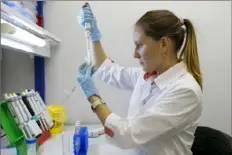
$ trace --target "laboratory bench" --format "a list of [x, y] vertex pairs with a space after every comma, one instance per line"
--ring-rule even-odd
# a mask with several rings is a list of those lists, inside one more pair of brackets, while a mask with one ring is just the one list
[[[89, 138], [89, 142], [88, 140], [89, 145], [88, 150], [88, 154], [86, 155], [120, 155], [127, 155], [132, 150], [122, 150], [106, 142], [105, 137], [107, 135], [102, 135], [96, 138]], [[56, 135], [52, 135], [52, 137], [39, 147], [37, 155], [65, 155], [67, 154], [63, 154], [63, 146], [64, 148], [62, 141], [62, 134], [67, 134], [68, 136], [71, 132], [71, 135], [74, 131], [74, 126], [64, 126], [63, 132], [59, 134]], [[90, 131], [95, 129], [101, 127], [100, 125], [87, 125], [89, 131]], [[72, 154], [71, 154], [69, 155], [74, 155]]]

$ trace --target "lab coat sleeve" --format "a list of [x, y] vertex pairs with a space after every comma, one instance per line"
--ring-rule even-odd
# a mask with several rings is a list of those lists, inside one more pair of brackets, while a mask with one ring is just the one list
[[98, 69], [95, 73], [94, 76], [113, 86], [120, 89], [131, 90], [133, 90], [139, 76], [142, 72], [143, 71], [139, 68], [130, 68], [122, 67], [117, 64], [113, 62], [109, 59], [107, 58]]
[[[192, 90], [184, 89], [169, 93], [163, 98], [158, 101], [141, 116], [131, 119], [121, 118], [112, 112], [107, 118], [105, 124], [107, 131], [111, 130], [111, 134], [105, 133], [107, 134], [106, 139], [111, 143], [123, 149], [130, 149], [147, 143], [155, 139], [170, 138], [187, 127], [191, 126], [191, 123], [198, 121], [202, 110], [201, 103], [198, 98]], [[152, 100], [148, 101], [152, 103]]]

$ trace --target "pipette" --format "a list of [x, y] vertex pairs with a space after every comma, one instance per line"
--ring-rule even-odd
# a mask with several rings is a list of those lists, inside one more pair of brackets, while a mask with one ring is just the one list
[[33, 92], [26, 90], [25, 91], [27, 92], [28, 96], [31, 100], [35, 106], [37, 111], [37, 115], [39, 118], [40, 123], [43, 130], [48, 130], [48, 128], [45, 120], [43, 116], [42, 110], [40, 106], [36, 101], [34, 98], [34, 96]]
[[[87, 47], [87, 53], [86, 62], [89, 64], [91, 64], [92, 59], [91, 55], [90, 42], [91, 28], [91, 24], [87, 22], [86, 24], [85, 22], [85, 31], [86, 41], [87, 45], [86, 43]], [[85, 7], [90, 7], [89, 3], [85, 3], [85, 5], [83, 5], [83, 9]]]
[[16, 115], [17, 120], [18, 118], [18, 123], [19, 127], [23, 133], [25, 137], [29, 137], [28, 136], [29, 129], [26, 129], [25, 130], [24, 125], [26, 125], [26, 118], [24, 123], [24, 119], [20, 112], [20, 108], [19, 107], [14, 101], [13, 97], [11, 95], [5, 94], [4, 95], [5, 100], [8, 100], [10, 104], [11, 107]]
[[42, 132], [38, 126], [37, 125], [35, 121], [30, 119], [30, 115], [26, 112], [25, 106], [22, 105], [19, 100], [18, 96], [14, 93], [10, 94], [5, 94], [4, 97], [7, 101], [8, 100], [14, 110], [16, 114], [16, 116], [18, 120], [18, 125], [21, 130], [26, 138], [36, 137], [38, 135], [42, 133]]
[[31, 109], [33, 110], [34, 116], [33, 116], [34, 118], [37, 122], [40, 127], [41, 127], [42, 131], [43, 131], [47, 130], [45, 129], [43, 119], [42, 121], [40, 110], [37, 106], [35, 102], [31, 97], [30, 92], [29, 94], [28, 90], [23, 90], [21, 94], [26, 97], [26, 99], [29, 104], [28, 107], [30, 104]]
[[54, 124], [50, 115], [47, 110], [45, 105], [38, 92], [35, 92], [32, 88], [30, 91], [34, 100], [37, 104], [38, 108], [39, 108], [42, 115], [43, 120], [45, 121], [45, 125], [47, 125], [46, 127], [47, 129], [52, 127]]
[[22, 116], [24, 117], [25, 121], [24, 120], [25, 124], [25, 127], [29, 130], [30, 134], [30, 137], [36, 137], [42, 133], [41, 129], [40, 129], [35, 120], [32, 119], [32, 115], [31, 115], [22, 99], [22, 96], [15, 94], [17, 93], [12, 93], [12, 95], [11, 95], [16, 103], [19, 105], [23, 115]]
[[71, 90], [71, 91], [64, 90], [66, 91], [64, 91], [67, 95], [63, 101], [63, 102], [60, 103], [66, 104], [66, 103], [71, 96], [72, 94], [73, 96], [73, 94], [76, 90], [77, 86], [75, 84], [74, 86]]

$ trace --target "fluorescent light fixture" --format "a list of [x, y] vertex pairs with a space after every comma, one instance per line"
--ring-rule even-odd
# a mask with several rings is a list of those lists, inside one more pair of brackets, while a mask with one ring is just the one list
[[46, 45], [46, 41], [26, 31], [6, 21], [2, 19], [1, 18], [1, 23], [6, 23], [15, 28], [15, 33], [11, 34], [0, 34], [3, 35], [10, 36], [10, 38], [15, 38], [15, 39], [28, 44], [40, 47], [44, 47]]
[[18, 43], [20, 42], [14, 41], [12, 40], [7, 38], [1, 37], [1, 44], [7, 46], [11, 45], [10, 46], [10, 48], [12, 48], [28, 52], [33, 53], [35, 53], [32, 47], [28, 46], [24, 44]]
[[50, 57], [50, 46], [47, 46], [47, 45], [44, 47], [38, 48], [40, 47], [36, 48], [34, 47], [24, 43], [22, 44], [20, 41], [12, 39], [9, 37], [7, 37], [1, 36], [1, 45], [4, 47], [13, 51], [28, 53], [30, 53], [34, 55], [38, 55], [44, 57]]

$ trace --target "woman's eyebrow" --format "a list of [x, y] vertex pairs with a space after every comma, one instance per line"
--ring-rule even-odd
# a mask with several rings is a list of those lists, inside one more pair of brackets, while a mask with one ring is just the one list
[[141, 44], [141, 41], [135, 41], [135, 44]]

